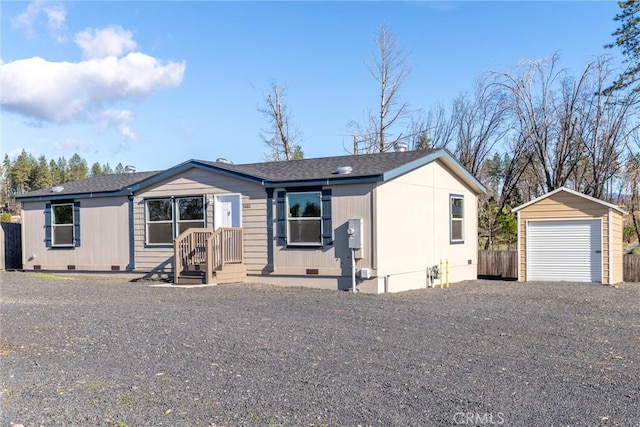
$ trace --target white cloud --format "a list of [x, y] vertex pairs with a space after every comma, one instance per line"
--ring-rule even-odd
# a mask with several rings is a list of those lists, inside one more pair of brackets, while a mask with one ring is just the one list
[[132, 112], [128, 110], [117, 110], [110, 109], [99, 112], [98, 119], [105, 128], [115, 127], [124, 138], [131, 140], [135, 140], [136, 136], [129, 126], [133, 116]]
[[66, 123], [85, 118], [106, 106], [118, 101], [146, 97], [163, 88], [175, 87], [181, 84], [186, 66], [184, 62], [164, 62], [140, 52], [132, 52], [121, 58], [113, 56], [92, 59], [76, 63], [66, 62], [53, 62], [37, 57], [0, 64], [0, 104], [3, 109], [17, 113], [30, 118], [57, 123]]
[[[0, 58], [0, 105], [3, 111], [12, 112], [24, 117], [28, 125], [37, 126], [47, 122], [67, 124], [79, 121], [93, 122], [102, 127], [115, 129], [127, 140], [135, 140], [136, 136], [131, 127], [133, 116], [131, 111], [111, 108], [114, 104], [147, 97], [162, 89], [180, 86], [186, 67], [185, 61], [164, 61], [139, 51], [132, 32], [118, 25], [104, 28], [88, 28], [75, 34], [73, 40], [83, 53], [83, 60], [76, 62], [54, 62], [38, 56], [5, 63]], [[63, 33], [66, 28], [66, 8], [60, 1], [36, 0], [28, 4], [22, 12], [11, 20], [13, 26], [26, 31], [29, 36], [37, 36], [36, 29], [43, 24], [43, 17], [52, 35], [59, 42], [65, 41]]]
[[51, 36], [58, 42], [63, 43], [67, 41], [64, 32], [66, 29], [66, 9], [64, 4], [56, 1], [36, 0], [28, 5], [20, 14], [11, 19], [12, 26], [23, 30], [31, 37], [35, 37], [37, 33], [36, 27], [39, 23], [39, 19], [43, 14], [46, 19], [46, 25]]
[[120, 57], [125, 53], [133, 51], [138, 46], [133, 39], [133, 34], [119, 26], [111, 26], [103, 29], [87, 29], [76, 34], [74, 38], [75, 43], [82, 49], [86, 58], [102, 58], [110, 56], [115, 56]]

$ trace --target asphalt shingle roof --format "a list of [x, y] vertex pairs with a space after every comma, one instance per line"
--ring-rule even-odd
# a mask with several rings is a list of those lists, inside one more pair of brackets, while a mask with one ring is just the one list
[[57, 196], [68, 194], [95, 193], [107, 193], [122, 190], [159, 173], [158, 171], [153, 171], [149, 172], [140, 172], [102, 175], [65, 183], [55, 187], [62, 187], [62, 191], [53, 191], [53, 187], [37, 190], [23, 194], [17, 197], [19, 199], [24, 197]]
[[285, 161], [244, 164], [232, 164], [220, 162], [198, 161], [201, 163], [210, 165], [218, 168], [241, 173], [261, 179], [278, 182], [314, 180], [341, 177], [336, 173], [337, 167], [348, 166], [352, 167], [352, 172], [343, 176], [350, 177], [377, 176], [425, 156], [433, 152], [433, 149], [428, 151], [411, 151], [353, 155]]
[[[187, 166], [191, 163], [214, 169], [219, 169], [246, 176], [252, 179], [274, 182], [312, 181], [314, 180], [362, 177], [376, 177], [429, 155], [437, 150], [410, 151], [341, 156], [284, 161], [241, 164], [234, 164], [217, 161], [191, 160], [173, 168], [177, 168]], [[165, 171], [157, 171], [104, 175], [62, 184], [62, 191], [54, 191], [50, 188], [33, 191], [19, 196], [17, 200], [36, 197], [46, 197], [94, 193], [99, 193], [104, 196], [139, 184], [145, 186], [144, 181], [156, 175], [171, 174], [172, 168]], [[351, 167], [351, 172], [343, 175], [337, 173], [338, 167]]]

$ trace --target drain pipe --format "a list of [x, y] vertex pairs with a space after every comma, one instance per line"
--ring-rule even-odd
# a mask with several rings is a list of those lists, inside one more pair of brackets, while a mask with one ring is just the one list
[[356, 264], [355, 257], [356, 249], [352, 247], [351, 262], [352, 283], [352, 292], [355, 293], [356, 291]]

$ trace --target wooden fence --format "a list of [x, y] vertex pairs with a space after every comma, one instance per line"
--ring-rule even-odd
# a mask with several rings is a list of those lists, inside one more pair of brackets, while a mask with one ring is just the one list
[[623, 280], [626, 282], [640, 282], [640, 255], [632, 255], [628, 254], [623, 256]]
[[22, 257], [21, 234], [21, 224], [17, 223], [3, 223], [0, 223], [0, 270], [11, 269], [22, 269]]
[[[478, 277], [496, 278], [500, 278], [508, 280], [516, 280], [518, 275], [517, 266], [517, 251], [499, 251], [479, 250], [478, 257]], [[627, 254], [623, 256], [623, 282], [640, 282], [640, 255], [633, 255]]]
[[517, 251], [501, 251], [479, 250], [478, 257], [478, 277], [487, 277], [507, 279], [517, 279]]

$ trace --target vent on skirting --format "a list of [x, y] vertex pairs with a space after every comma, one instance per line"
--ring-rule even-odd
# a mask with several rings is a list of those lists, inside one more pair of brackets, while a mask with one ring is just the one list
[[112, 265], [111, 267], [111, 271], [120, 271], [120, 266], [116, 265]]
[[75, 270], [76, 268], [76, 266], [74, 265], [67, 265], [67, 269], [70, 270]]
[[309, 275], [317, 275], [319, 274], [319, 270], [317, 269], [306, 269], [306, 274]]
[[42, 269], [41, 265], [34, 265], [33, 268], [35, 270], [40, 270]]

